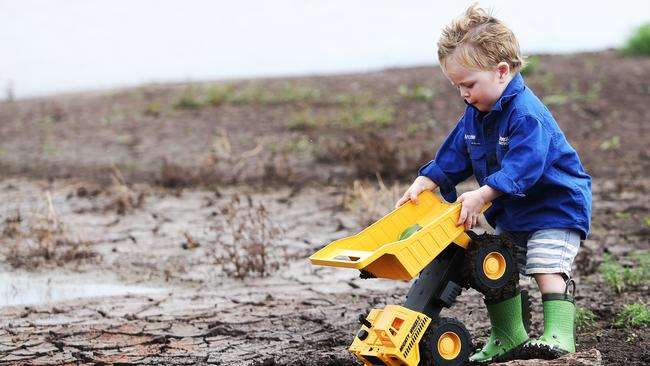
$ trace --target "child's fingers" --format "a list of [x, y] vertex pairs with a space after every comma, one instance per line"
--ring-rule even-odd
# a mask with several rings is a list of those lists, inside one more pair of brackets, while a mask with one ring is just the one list
[[468, 215], [468, 218], [466, 224], [468, 230], [472, 228], [473, 226], [473, 215]]
[[470, 229], [475, 227], [477, 224], [478, 220], [478, 216], [476, 215], [472, 215], [471, 223], [470, 227], [471, 225]]
[[395, 209], [399, 208], [402, 205], [409, 200], [408, 196], [408, 192], [406, 192], [397, 202], [395, 205]]
[[457, 224], [459, 226], [465, 223], [468, 218], [468, 211], [466, 206], [463, 202], [465, 199], [464, 195], [462, 195], [458, 197], [456, 202], [458, 203], [462, 203], [461, 206], [461, 212], [459, 216], [459, 220]]
[[415, 189], [414, 190], [410, 190], [410, 199], [414, 204], [418, 205], [419, 204], [418, 195], [418, 191], [417, 193]]
[[467, 211], [464, 206], [462, 206], [461, 211], [457, 225], [459, 226], [465, 223], [467, 219]]
[[409, 188], [398, 201], [395, 206], [395, 208], [397, 208], [399, 207], [410, 200], [412, 200], [411, 190]]

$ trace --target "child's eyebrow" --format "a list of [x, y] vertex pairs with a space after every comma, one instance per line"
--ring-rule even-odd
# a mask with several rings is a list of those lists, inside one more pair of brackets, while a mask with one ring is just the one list
[[[470, 80], [468, 81], [463, 81], [458, 84], [458, 85], [465, 86], [469, 86], [467, 85], [472, 84], [476, 81]], [[451, 85], [455, 87], [458, 86], [452, 81], [450, 81]]]

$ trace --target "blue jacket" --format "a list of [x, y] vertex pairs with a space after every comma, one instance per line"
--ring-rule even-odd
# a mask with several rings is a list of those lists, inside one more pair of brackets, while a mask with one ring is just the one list
[[485, 215], [491, 226], [497, 226], [507, 231], [531, 231], [550, 228], [571, 228], [579, 230], [583, 239], [588, 235], [591, 211], [591, 177], [584, 171], [576, 151], [572, 148], [550, 112], [525, 84], [522, 77], [518, 73], [508, 85], [489, 113], [482, 113], [470, 105], [454, 129], [442, 144], [435, 158], [419, 170], [419, 174], [429, 177], [439, 186], [442, 195], [448, 202], [453, 202], [458, 198], [455, 186], [473, 174], [480, 185], [487, 185], [505, 194], [495, 200]]

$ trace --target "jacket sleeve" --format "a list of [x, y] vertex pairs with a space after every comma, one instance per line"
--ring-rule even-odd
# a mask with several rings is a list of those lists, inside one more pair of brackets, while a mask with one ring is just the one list
[[550, 164], [549, 157], [549, 151], [552, 140], [552, 135], [542, 124], [539, 120], [531, 116], [524, 115], [514, 119], [513, 129], [509, 138], [509, 149], [502, 158], [500, 170], [485, 178], [482, 183], [504, 193], [508, 198], [525, 197], [525, 192], [537, 182]]
[[429, 178], [439, 186], [441, 194], [446, 201], [451, 202], [455, 202], [457, 198], [456, 185], [471, 176], [473, 172], [464, 137], [464, 124], [462, 118], [454, 129], [444, 141], [437, 153], [435, 159], [420, 168], [419, 175], [425, 176]]

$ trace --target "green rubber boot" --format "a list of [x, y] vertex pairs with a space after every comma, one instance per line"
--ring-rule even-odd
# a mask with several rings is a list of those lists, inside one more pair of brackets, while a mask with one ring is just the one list
[[572, 295], [565, 293], [561, 294], [557, 293], [542, 295], [544, 318], [544, 333], [540, 338], [530, 341], [527, 346], [534, 346], [540, 348], [544, 348], [552, 353], [557, 357], [567, 353], [575, 352], [575, 310], [574, 299]]
[[528, 341], [529, 337], [525, 329], [522, 313], [522, 302], [521, 293], [517, 293], [515, 296], [497, 303], [490, 303], [486, 302], [486, 305], [491, 324], [491, 334], [482, 350], [474, 354], [470, 358], [471, 361], [479, 362], [490, 361], [507, 353]]

